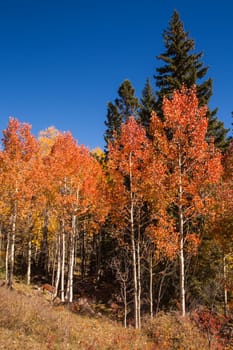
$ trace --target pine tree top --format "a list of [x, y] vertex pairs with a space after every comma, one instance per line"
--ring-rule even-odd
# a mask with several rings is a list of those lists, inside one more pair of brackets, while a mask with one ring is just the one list
[[[195, 84], [197, 88], [197, 95], [199, 102], [199, 106], [208, 105], [212, 94], [212, 79], [210, 78], [204, 79], [208, 71], [208, 67], [205, 67], [201, 60], [203, 57], [203, 52], [196, 53], [194, 40], [189, 37], [189, 33], [185, 31], [183, 23], [180, 18], [179, 13], [175, 10], [169, 22], [169, 26], [163, 33], [165, 51], [156, 57], [165, 64], [156, 69], [157, 75], [154, 76], [156, 85], [159, 89], [156, 93], [158, 98], [157, 105], [157, 112], [162, 118], [161, 108], [164, 97], [171, 97], [175, 89], [180, 91], [183, 85], [190, 89]], [[218, 120], [216, 116], [217, 108], [213, 111], [209, 110], [208, 114], [209, 122], [207, 139], [213, 136], [215, 137], [215, 145], [222, 149], [227, 146], [226, 134], [229, 131], [224, 128], [224, 124]]]

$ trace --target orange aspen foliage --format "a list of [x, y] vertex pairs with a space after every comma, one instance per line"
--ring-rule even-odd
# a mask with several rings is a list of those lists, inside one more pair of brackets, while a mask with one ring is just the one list
[[122, 127], [119, 136], [116, 136], [113, 142], [108, 145], [108, 166], [112, 191], [112, 211], [111, 216], [112, 222], [116, 228], [115, 234], [121, 243], [125, 245], [130, 251], [132, 261], [133, 273], [134, 297], [134, 312], [135, 328], [140, 328], [140, 285], [141, 281], [140, 268], [141, 232], [140, 233], [141, 219], [141, 213], [144, 201], [144, 186], [145, 172], [148, 167], [148, 162], [150, 155], [149, 143], [144, 128], [137, 123], [134, 117], [130, 117]]
[[114, 210], [115, 220], [119, 214], [119, 225], [126, 225], [124, 217], [127, 217], [127, 206], [131, 201], [135, 205], [140, 203], [141, 204], [144, 197], [145, 179], [150, 157], [150, 152], [149, 143], [144, 129], [136, 121], [134, 117], [130, 117], [126, 123], [127, 124], [122, 125], [120, 136], [115, 138], [113, 142], [108, 145], [108, 168], [110, 175], [110, 180], [112, 187], [113, 200], [112, 204], [117, 206], [115, 212]]
[[207, 214], [212, 203], [211, 196], [212, 185], [216, 183], [220, 178], [222, 171], [221, 160], [221, 156], [219, 152], [215, 150], [213, 142], [207, 143], [205, 139], [208, 123], [206, 116], [206, 107], [199, 108], [195, 87], [188, 89], [183, 87], [181, 91], [174, 91], [172, 99], [164, 98], [163, 105], [163, 111], [164, 121], [162, 122], [155, 113], [152, 114], [151, 123], [151, 131], [155, 152], [162, 153], [164, 165], [166, 168], [166, 185], [169, 205], [168, 211], [175, 220], [174, 231], [177, 235], [179, 243], [180, 275], [180, 290], [182, 315], [185, 315], [185, 303], [184, 268], [185, 264], [184, 257], [184, 247], [194, 253], [198, 246], [201, 227], [198, 218], [201, 215]]
[[227, 153], [224, 155], [223, 160], [224, 174], [223, 172], [222, 180], [219, 184], [216, 189], [216, 198], [214, 215], [212, 217], [212, 224], [211, 229], [214, 236], [216, 240], [221, 247], [224, 253], [231, 253], [233, 248], [232, 240], [233, 220], [233, 144], [231, 144], [229, 148]]
[[113, 197], [113, 216], [118, 223], [116, 226], [124, 231], [128, 224], [130, 203], [133, 205], [135, 218], [137, 215], [137, 211], [143, 204], [147, 203], [148, 208], [147, 213], [149, 216], [148, 224], [152, 221], [156, 221], [156, 225], [149, 224], [145, 232], [152, 242], [156, 243], [157, 249], [163, 254], [172, 258], [175, 254], [177, 250], [177, 237], [173, 231], [173, 220], [167, 215], [168, 197], [165, 185], [165, 170], [163, 154], [160, 149], [164, 147], [161, 132], [158, 133], [159, 139], [159, 146], [156, 148], [147, 137], [144, 128], [136, 122], [136, 120], [131, 116], [126, 123], [122, 127], [120, 135], [114, 142], [109, 145], [109, 156], [108, 167], [110, 173]]
[[[88, 235], [93, 234], [99, 226], [103, 223], [108, 211], [108, 206], [105, 201], [106, 193], [106, 186], [102, 169], [97, 160], [92, 157], [88, 149], [83, 146], [79, 146], [70, 133], [61, 133], [57, 136], [49, 154], [45, 159], [45, 166], [49, 174], [46, 195], [48, 199], [49, 211], [55, 211], [58, 227], [57, 238], [61, 245], [62, 255], [59, 257], [61, 265], [61, 298], [64, 302], [65, 296], [64, 278], [65, 274], [65, 263], [68, 259], [68, 271], [66, 293], [66, 297], [71, 303], [73, 299], [73, 275], [74, 263], [75, 241], [77, 237], [77, 233], [81, 226], [85, 223], [85, 229]], [[59, 274], [58, 272], [56, 285], [58, 285]], [[65, 248], [68, 243], [68, 252]], [[69, 255], [66, 259], [66, 253]]]
[[218, 182], [222, 173], [221, 155], [214, 147], [213, 142], [207, 143], [205, 137], [207, 130], [208, 121], [205, 115], [207, 111], [205, 107], [198, 108], [198, 101], [195, 88], [189, 89], [183, 87], [181, 91], [175, 91], [172, 99], [165, 98], [163, 103], [164, 123], [159, 119], [155, 113], [152, 114], [151, 123], [151, 131], [153, 136], [154, 150], [162, 154], [166, 168], [166, 184], [168, 200], [171, 204], [185, 208], [185, 221], [191, 219], [195, 213], [201, 214], [207, 213], [211, 199], [209, 195], [211, 185]]
[[[2, 203], [4, 203], [4, 215], [8, 228], [7, 242], [6, 261], [6, 281], [11, 288], [13, 281], [14, 262], [15, 248], [15, 241], [16, 237], [19, 233], [19, 226], [23, 221], [27, 219], [28, 215], [31, 210], [32, 199], [35, 193], [35, 188], [31, 179], [35, 167], [37, 148], [38, 150], [36, 139], [30, 134], [30, 126], [25, 123], [21, 123], [16, 119], [10, 118], [7, 128], [3, 132], [3, 138], [2, 140], [4, 148], [0, 155], [1, 169], [0, 173], [1, 189], [1, 195]], [[9, 275], [8, 272], [8, 264], [9, 266]]]
[[1, 178], [3, 182], [3, 186], [2, 189], [8, 198], [12, 200], [17, 200], [18, 204], [17, 203], [18, 208], [24, 208], [28, 201], [32, 198], [34, 191], [31, 180], [33, 172], [35, 169], [36, 155], [38, 148], [37, 142], [34, 136], [32, 136], [30, 132], [31, 126], [25, 123], [21, 123], [16, 119], [10, 117], [7, 129], [3, 131], [3, 151], [1, 154]]
[[79, 216], [89, 214], [94, 214], [96, 222], [103, 222], [104, 219], [108, 210], [108, 207], [105, 202], [105, 196], [106, 186], [103, 173], [100, 164], [91, 155], [88, 149], [83, 146], [79, 146], [70, 133], [68, 132], [63, 134], [61, 133], [57, 136], [51, 152], [46, 161], [46, 165], [51, 174], [51, 182], [52, 184], [50, 189], [57, 201], [57, 205], [68, 213], [73, 213]]

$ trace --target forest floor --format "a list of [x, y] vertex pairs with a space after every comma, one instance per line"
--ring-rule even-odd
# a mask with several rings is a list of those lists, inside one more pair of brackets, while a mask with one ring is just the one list
[[181, 318], [178, 313], [160, 314], [152, 320], [144, 319], [141, 331], [130, 328], [124, 329], [120, 322], [114, 321], [92, 306], [84, 311], [78, 304], [63, 304], [59, 302], [52, 302], [51, 295], [35, 285], [27, 286], [22, 283], [15, 283], [12, 291], [1, 284], [0, 291], [0, 349], [9, 350], [17, 350], [21, 349], [28, 350], [64, 350], [68, 349], [77, 350], [155, 350], [208, 350], [233, 349], [230, 342], [221, 345], [214, 333], [208, 338], [208, 332], [201, 331], [189, 317]]

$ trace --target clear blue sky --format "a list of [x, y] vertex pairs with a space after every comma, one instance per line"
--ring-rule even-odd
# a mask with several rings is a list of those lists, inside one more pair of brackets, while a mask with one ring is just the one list
[[116, 99], [118, 87], [124, 79], [129, 79], [135, 88], [137, 96], [140, 97], [146, 78], [150, 77], [154, 87], [153, 75], [157, 66], [162, 65], [155, 57], [164, 51], [162, 31], [167, 28], [174, 9], [178, 11], [191, 38], [195, 40], [197, 52], [204, 51], [204, 64], [209, 66], [209, 76], [213, 78], [213, 96], [211, 100], [211, 107], [219, 107], [218, 118], [224, 122], [226, 127], [231, 127], [231, 113], [233, 109], [233, 0], [95, 0], [56, 0], [0, 0], [0, 110], [1, 130], [6, 127], [9, 115], [32, 125], [32, 132], [37, 136], [39, 131], [52, 125], [62, 131], [70, 130], [78, 142], [92, 148], [99, 146], [103, 148], [107, 102]]

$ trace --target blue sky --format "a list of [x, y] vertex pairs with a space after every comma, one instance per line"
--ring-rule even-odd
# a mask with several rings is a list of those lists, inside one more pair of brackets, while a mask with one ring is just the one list
[[233, 111], [233, 1], [229, 0], [87, 0], [56, 0], [0, 0], [0, 126], [2, 131], [7, 125], [9, 115], [32, 125], [32, 132], [37, 136], [39, 131], [52, 125], [62, 131], [71, 131], [78, 142], [92, 148], [98, 146], [104, 148], [103, 136], [105, 129], [104, 120], [106, 119], [107, 103], [116, 99], [119, 85], [126, 79], [130, 79], [139, 98], [147, 77], [151, 78], [152, 85], [156, 88], [153, 78], [156, 67], [162, 65], [155, 57], [164, 51], [162, 32], [167, 28], [174, 9], [179, 12], [186, 29], [195, 41], [197, 52], [204, 51], [203, 63], [209, 67], [209, 76], [213, 78], [213, 95], [210, 108], [219, 107], [218, 118], [224, 122], [226, 127], [231, 127], [231, 111]]

